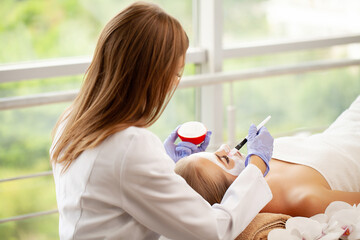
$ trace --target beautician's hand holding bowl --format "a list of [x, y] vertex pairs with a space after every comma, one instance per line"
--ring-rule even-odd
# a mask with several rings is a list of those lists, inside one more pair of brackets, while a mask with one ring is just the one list
[[[211, 131], [207, 131], [206, 127], [202, 123], [194, 121], [190, 121], [178, 126], [168, 137], [164, 142], [164, 146], [168, 155], [176, 162], [180, 159], [184, 157], [188, 156], [194, 153], [205, 151], [210, 141], [210, 137], [212, 133]], [[177, 144], [175, 142], [179, 136], [182, 141]]]

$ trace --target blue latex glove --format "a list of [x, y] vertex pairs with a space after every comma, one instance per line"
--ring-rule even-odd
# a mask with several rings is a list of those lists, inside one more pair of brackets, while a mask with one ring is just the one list
[[212, 133], [211, 131], [208, 131], [203, 142], [199, 146], [189, 142], [181, 142], [177, 144], [175, 144], [175, 142], [178, 137], [177, 131], [178, 129], [181, 125], [179, 125], [168, 137], [164, 142], [164, 146], [167, 153], [174, 161], [175, 163], [180, 159], [184, 157], [188, 156], [194, 153], [205, 151], [210, 141], [210, 137]]
[[257, 132], [257, 127], [253, 124], [252, 124], [249, 129], [247, 141], [247, 144], [248, 154], [245, 161], [245, 166], [247, 166], [250, 158], [252, 155], [256, 155], [260, 157], [265, 163], [267, 167], [266, 171], [265, 171], [264, 175], [265, 177], [269, 170], [269, 162], [271, 159], [273, 151], [273, 144], [274, 140], [273, 138], [268, 131], [266, 127], [261, 127]]

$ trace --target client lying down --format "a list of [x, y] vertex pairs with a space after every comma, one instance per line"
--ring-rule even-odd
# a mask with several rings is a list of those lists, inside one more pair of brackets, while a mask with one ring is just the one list
[[[341, 114], [332, 125], [323, 132], [306, 137], [294, 136], [275, 139], [272, 159], [270, 163], [270, 170], [265, 178], [273, 193], [273, 199], [263, 208], [262, 212], [281, 213], [293, 216], [302, 216], [309, 217], [323, 212], [332, 201], [343, 201], [352, 205], [360, 203], [360, 95], [345, 112]], [[177, 162], [175, 171], [185, 179], [190, 186], [200, 194], [211, 204], [220, 202], [226, 190], [235, 178], [236, 169], [243, 164], [244, 157], [238, 152], [231, 156], [229, 146], [223, 144], [216, 152], [212, 153], [207, 152], [197, 153], [184, 158]]]

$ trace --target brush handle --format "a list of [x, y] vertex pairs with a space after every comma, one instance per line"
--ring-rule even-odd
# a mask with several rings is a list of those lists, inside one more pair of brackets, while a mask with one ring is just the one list
[[[270, 120], [271, 116], [268, 116], [268, 117], [264, 119], [261, 123], [257, 125], [257, 131], [259, 131], [261, 127], [262, 127]], [[239, 150], [245, 145], [247, 141], [248, 135], [235, 147], [238, 151]]]

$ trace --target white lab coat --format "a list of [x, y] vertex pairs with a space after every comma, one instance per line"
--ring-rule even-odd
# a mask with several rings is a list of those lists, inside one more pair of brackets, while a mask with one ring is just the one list
[[229, 188], [224, 197], [222, 203], [211, 206], [187, 184], [185, 180], [174, 172], [174, 163], [167, 154], [160, 139], [144, 128], [130, 127], [107, 138], [96, 148], [84, 151], [71, 165], [65, 173], [61, 174], [61, 165], [53, 166], [58, 208], [60, 214], [59, 225], [60, 239], [157, 239], [162, 235], [170, 239], [234, 239], [250, 222], [256, 215], [272, 198], [271, 192], [259, 169], [250, 164]]

